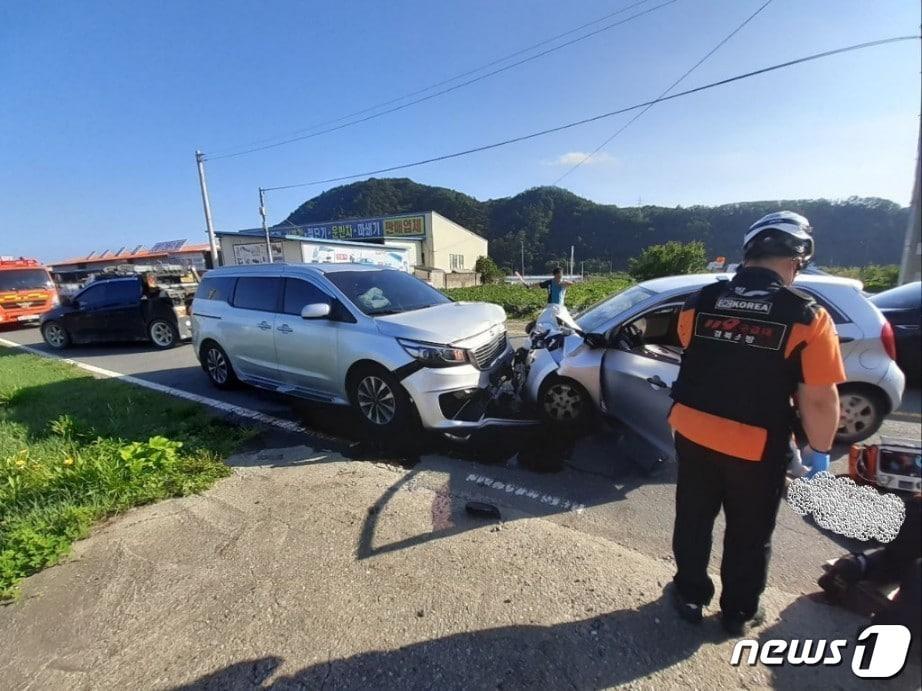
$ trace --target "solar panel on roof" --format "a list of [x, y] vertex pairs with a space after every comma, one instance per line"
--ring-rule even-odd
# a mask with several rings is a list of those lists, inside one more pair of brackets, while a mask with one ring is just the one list
[[187, 241], [185, 238], [180, 240], [175, 240], [158, 242], [153, 245], [150, 250], [152, 252], [158, 252], [165, 253], [179, 251]]

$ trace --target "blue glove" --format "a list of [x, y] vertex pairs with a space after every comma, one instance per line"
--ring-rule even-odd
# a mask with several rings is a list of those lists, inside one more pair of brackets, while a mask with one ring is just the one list
[[802, 463], [810, 469], [806, 476], [809, 479], [813, 477], [818, 473], [828, 470], [830, 461], [830, 454], [827, 452], [820, 452], [807, 445], [802, 452]]

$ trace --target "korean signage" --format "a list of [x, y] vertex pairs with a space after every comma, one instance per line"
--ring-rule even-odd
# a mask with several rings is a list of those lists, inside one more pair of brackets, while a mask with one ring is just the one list
[[425, 236], [425, 218], [422, 214], [398, 217], [349, 220], [276, 228], [271, 231], [274, 235], [291, 235], [314, 239], [352, 241], [357, 240], [382, 239], [387, 237], [420, 238]]
[[[233, 247], [234, 258], [236, 265], [243, 265], [268, 263], [268, 253], [265, 241], [256, 243], [236, 244]], [[283, 261], [283, 255], [281, 243], [272, 242], [272, 253], [274, 261]]]
[[425, 234], [425, 217], [421, 215], [384, 219], [384, 237], [423, 237]]

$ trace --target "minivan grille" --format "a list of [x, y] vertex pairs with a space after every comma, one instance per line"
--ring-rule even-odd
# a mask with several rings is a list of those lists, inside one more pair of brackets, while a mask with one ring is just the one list
[[504, 331], [487, 343], [471, 351], [474, 363], [481, 370], [488, 369], [499, 356], [504, 353], [507, 347], [507, 337]]

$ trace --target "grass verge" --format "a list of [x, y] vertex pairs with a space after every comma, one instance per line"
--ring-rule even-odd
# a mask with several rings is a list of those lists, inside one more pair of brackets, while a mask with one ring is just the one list
[[134, 506], [201, 491], [230, 472], [222, 461], [256, 431], [237, 427], [213, 417], [199, 406], [111, 379], [97, 379], [70, 365], [0, 347], [0, 600], [15, 597], [19, 580], [58, 561], [68, 552], [73, 541], [86, 536], [95, 522]]
[[[537, 287], [529, 289], [519, 284], [488, 284], [466, 288], [447, 289], [442, 291], [452, 299], [462, 301], [483, 301], [498, 304], [504, 308], [508, 316], [513, 318], [528, 319], [534, 318], [547, 303], [546, 291]], [[574, 313], [587, 307], [602, 299], [621, 291], [633, 283], [629, 276], [617, 274], [609, 277], [592, 278], [575, 284], [567, 290], [566, 303], [569, 310]]]

